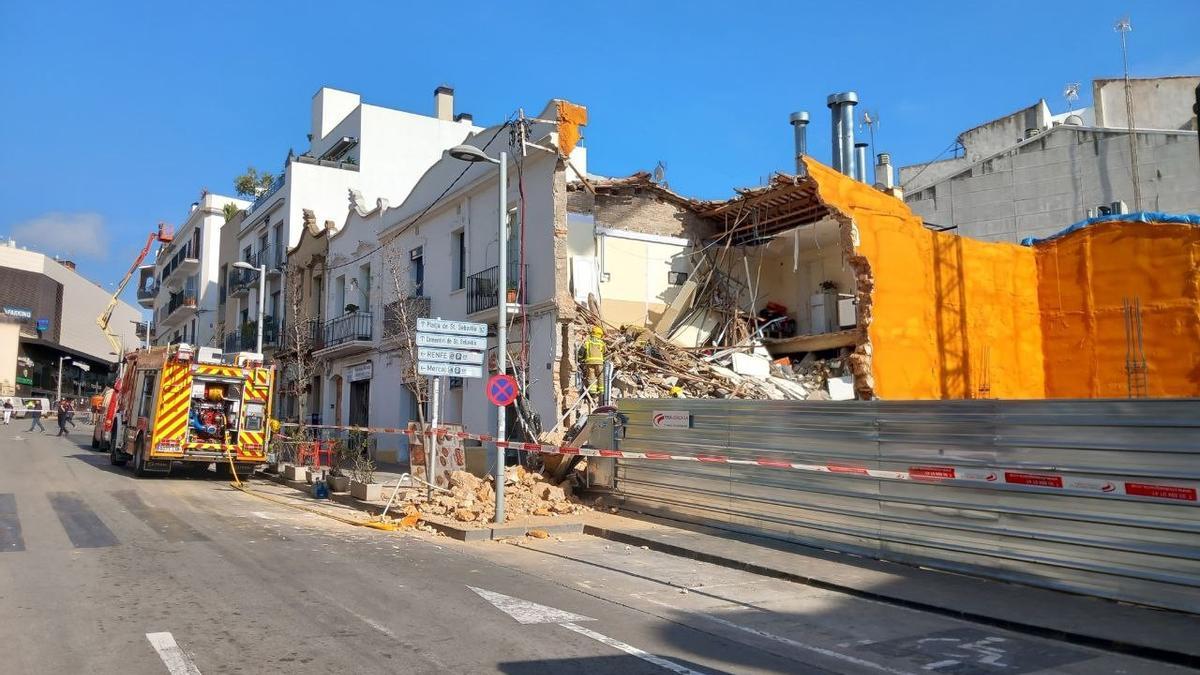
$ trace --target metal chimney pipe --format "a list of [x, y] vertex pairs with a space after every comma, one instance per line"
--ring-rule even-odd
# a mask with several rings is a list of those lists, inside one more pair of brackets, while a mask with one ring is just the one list
[[854, 168], [854, 135], [853, 110], [858, 101], [856, 92], [850, 91], [830, 95], [827, 99], [827, 105], [830, 109], [832, 121], [831, 130], [833, 168], [853, 178], [855, 174]]
[[868, 183], [867, 172], [867, 152], [868, 144], [863, 142], [854, 143], [856, 176], [859, 181], [864, 183]]
[[794, 128], [794, 136], [795, 166], [797, 175], [805, 175], [805, 167], [802, 159], [807, 153], [807, 143], [806, 130], [809, 120], [809, 113], [806, 111], [793, 112], [790, 116], [790, 122]]
[[884, 189], [892, 189], [894, 186], [894, 178], [889, 153], [878, 153], [875, 169], [875, 186]]

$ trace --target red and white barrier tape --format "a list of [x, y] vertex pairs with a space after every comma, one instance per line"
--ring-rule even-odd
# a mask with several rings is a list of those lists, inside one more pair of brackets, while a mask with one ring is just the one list
[[[752, 466], [821, 473], [844, 474], [871, 478], [925, 482], [951, 481], [987, 485], [1007, 485], [1056, 491], [1060, 490], [1108, 496], [1120, 496], [1200, 505], [1200, 482], [1148, 482], [1143, 479], [1111, 478], [1091, 478], [1051, 471], [1034, 471], [938, 465], [911, 466], [905, 471], [877, 469], [838, 463], [812, 464], [769, 458], [742, 459], [710, 454], [683, 455], [659, 452], [616, 450], [497, 440], [492, 436], [439, 429], [437, 435], [492, 444], [499, 448], [546, 454], [573, 455], [590, 457], [682, 461], [717, 464]], [[409, 428], [336, 426], [332, 425], [309, 425], [308, 428], [334, 429], [361, 432], [396, 433], [414, 436], [420, 433]]]

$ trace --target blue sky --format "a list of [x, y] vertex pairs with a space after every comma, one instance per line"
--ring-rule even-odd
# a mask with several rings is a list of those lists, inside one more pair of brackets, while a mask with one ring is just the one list
[[1090, 79], [1121, 74], [1120, 47], [1112, 23], [1131, 12], [1130, 67], [1137, 76], [1199, 73], [1200, 2], [1161, 2], [1007, 3], [607, 2], [603, 3], [213, 2], [5, 2], [0, 3], [0, 232], [36, 249], [75, 258], [84, 273], [108, 287], [116, 282], [157, 221], [179, 222], [202, 188], [230, 194], [232, 178], [250, 164], [277, 172], [289, 148], [304, 148], [312, 94], [325, 85], [359, 92], [367, 102], [429, 114], [435, 85], [455, 86], [457, 110], [472, 112], [478, 124], [495, 123], [520, 106], [536, 111], [553, 96], [588, 105], [591, 122], [585, 133], [591, 172], [618, 176], [665, 162], [671, 187], [692, 197], [719, 198], [791, 165], [791, 110], [811, 111], [810, 150], [820, 160], [829, 161], [827, 94], [854, 88], [865, 108], [879, 113], [877, 150], [890, 152], [898, 165], [931, 160], [964, 129], [1046, 97], [1055, 112], [1066, 108], [1061, 93], [1066, 82], [1084, 82], [1080, 105], [1090, 104]]

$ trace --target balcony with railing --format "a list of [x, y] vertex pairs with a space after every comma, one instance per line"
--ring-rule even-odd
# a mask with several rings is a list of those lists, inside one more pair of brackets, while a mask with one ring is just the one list
[[[467, 313], [469, 318], [476, 319], [474, 315], [493, 310], [498, 306], [499, 301], [498, 297], [499, 281], [498, 266], [494, 266], [485, 270], [472, 275], [467, 278]], [[520, 270], [527, 267], [510, 261], [507, 266], [507, 299], [508, 303], [525, 304], [524, 294], [518, 291]]]
[[329, 320], [318, 326], [314, 333], [312, 349], [325, 357], [339, 357], [363, 352], [372, 349], [373, 331], [373, 316], [372, 312], [356, 311]]
[[246, 270], [234, 268], [229, 271], [227, 293], [229, 297], [237, 297], [243, 295], [248, 294], [249, 290], [257, 284], [257, 272], [252, 270]]
[[[244, 324], [237, 330], [227, 332], [224, 337], [224, 352], [256, 351], [257, 347], [257, 322], [251, 321]], [[265, 320], [263, 334], [263, 349], [279, 347], [283, 331], [283, 323], [268, 315]]]
[[268, 276], [274, 276], [282, 273], [286, 265], [286, 254], [283, 246], [281, 242], [276, 242], [265, 251], [260, 252], [258, 255], [259, 261], [257, 265], [266, 267]]
[[138, 283], [136, 293], [137, 300], [139, 305], [145, 308], [152, 308], [160, 289], [158, 282], [155, 276], [155, 267], [152, 265], [144, 265], [139, 268]]
[[179, 278], [195, 273], [199, 267], [199, 252], [193, 250], [192, 242], [188, 241], [182, 244], [174, 253], [170, 255], [159, 274], [159, 284], [167, 285]]
[[185, 320], [196, 315], [198, 308], [198, 297], [196, 291], [192, 289], [186, 289], [182, 291], [170, 294], [165, 313], [160, 319], [160, 323], [167, 325], [172, 325], [181, 320]]
[[[256, 198], [256, 199], [247, 211], [247, 215], [254, 213], [259, 208], [266, 203], [282, 188], [286, 181], [286, 173], [279, 176], [266, 191]], [[247, 217], [247, 222], [250, 220]]]

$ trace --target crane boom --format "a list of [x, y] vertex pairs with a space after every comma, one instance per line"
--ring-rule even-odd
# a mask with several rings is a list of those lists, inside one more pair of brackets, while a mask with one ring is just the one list
[[96, 322], [112, 346], [114, 353], [120, 356], [123, 351], [123, 346], [118, 336], [109, 329], [109, 324], [113, 313], [119, 301], [119, 296], [124, 290], [135, 273], [147, 256], [155, 242], [170, 243], [173, 239], [173, 235], [169, 227], [164, 224], [160, 223], [156, 232], [149, 234], [144, 246], [110, 298], [108, 304], [97, 318]]

